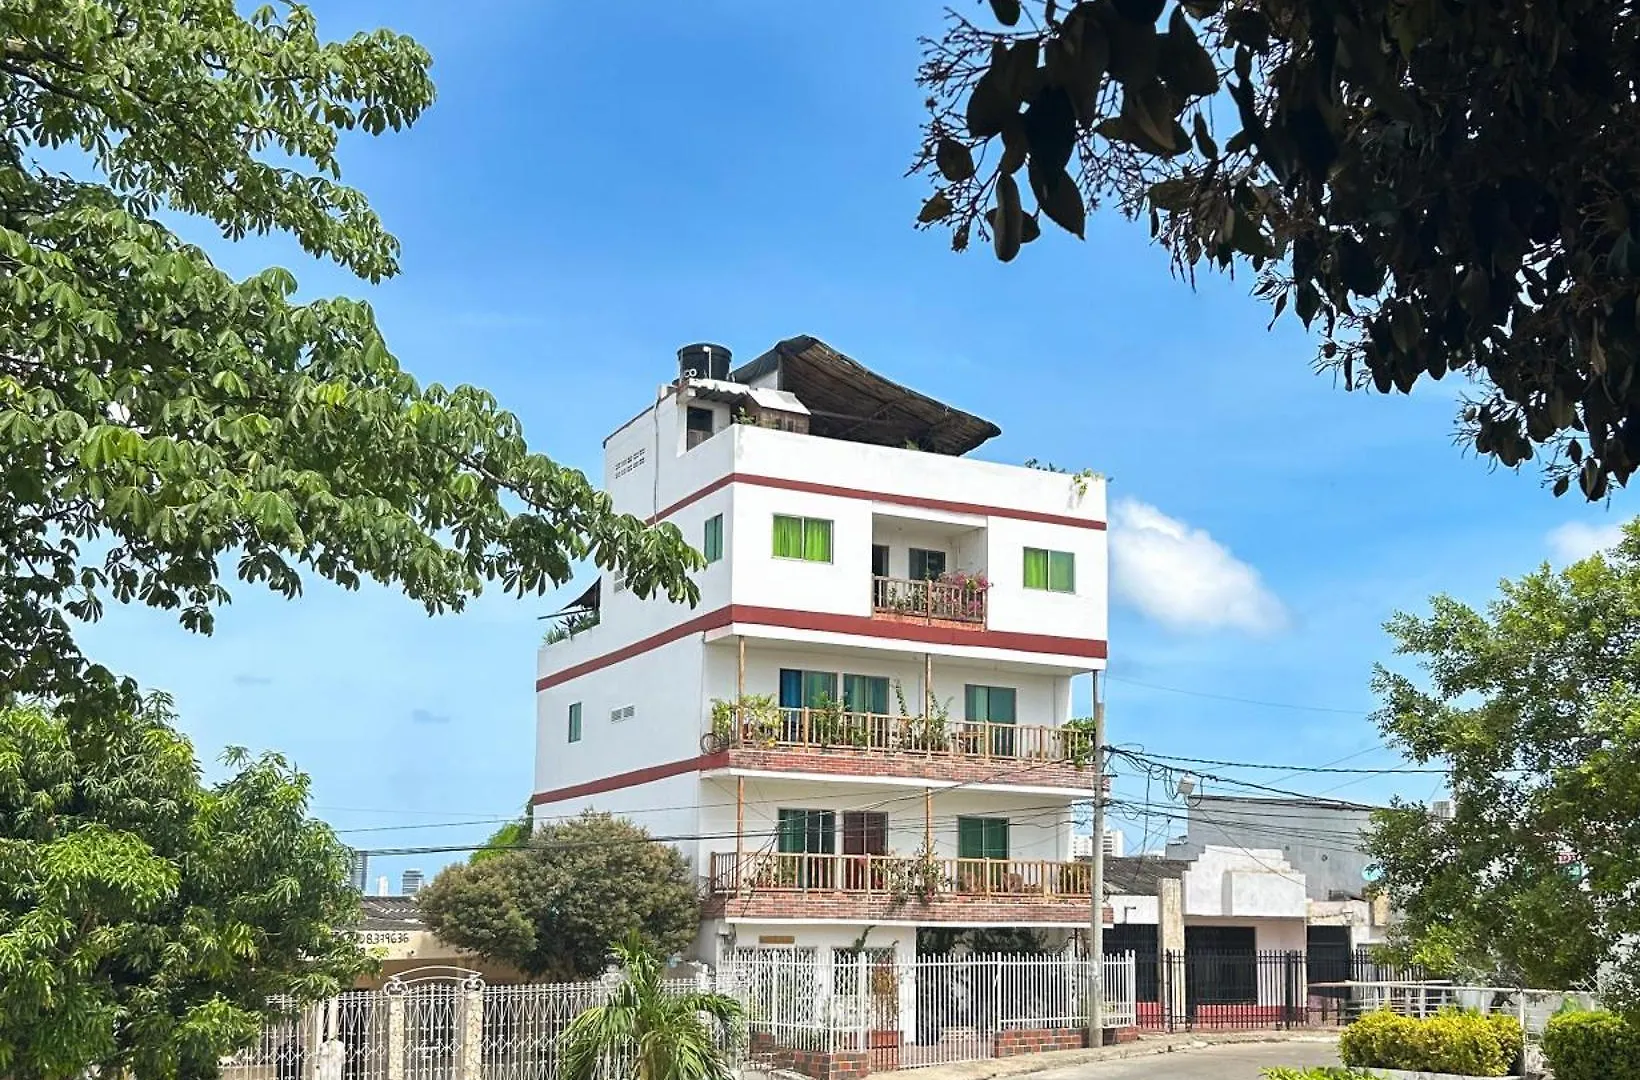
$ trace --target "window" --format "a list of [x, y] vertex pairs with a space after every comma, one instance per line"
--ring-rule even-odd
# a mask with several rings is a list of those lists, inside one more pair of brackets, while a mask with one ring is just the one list
[[873, 544], [871, 549], [872, 573], [873, 577], [889, 577], [889, 562], [890, 550], [888, 545]]
[[723, 553], [723, 516], [719, 514], [706, 520], [704, 528], [702, 552], [708, 564], [721, 560]]
[[908, 553], [909, 557], [909, 576], [912, 581], [937, 580], [946, 571], [946, 555], [945, 551], [910, 548]]
[[843, 679], [843, 704], [849, 712], [886, 716], [889, 711], [889, 679], [885, 677], [844, 674]]
[[802, 888], [833, 888], [836, 880], [835, 863], [831, 857], [836, 849], [836, 820], [834, 811], [801, 809], [779, 809], [778, 814], [778, 846], [782, 857], [779, 862], [779, 882]]
[[835, 852], [836, 829], [835, 812], [828, 810], [794, 809], [783, 808], [778, 810], [779, 850], [785, 854], [831, 854]]
[[832, 562], [832, 524], [831, 520], [780, 515], [774, 515], [773, 554], [777, 557], [819, 562]]
[[887, 856], [887, 814], [882, 812], [850, 811], [842, 814], [842, 854], [854, 857], [845, 860], [845, 888], [857, 890], [866, 888], [881, 889], [887, 887], [886, 866], [881, 862], [874, 862], [869, 856]]
[[568, 734], [567, 741], [571, 743], [580, 741], [582, 737], [582, 704], [578, 702], [569, 705], [568, 712]]
[[610, 716], [611, 722], [622, 722], [631, 719], [635, 714], [635, 705], [628, 705], [623, 707], [619, 707], [611, 710]]
[[816, 708], [827, 702], [837, 699], [837, 675], [833, 672], [804, 671], [792, 669], [781, 669], [779, 675], [779, 706], [784, 709]]
[[958, 858], [963, 859], [987, 859], [1006, 860], [1009, 856], [1009, 820], [1004, 818], [958, 817]]
[[973, 739], [985, 738], [987, 731], [990, 742], [989, 753], [998, 756], [1013, 756], [1015, 752], [1014, 732], [994, 725], [1013, 725], [1016, 721], [1016, 689], [1011, 687], [999, 687], [969, 684], [965, 688], [965, 719], [972, 724], [993, 725], [975, 729]]
[[1073, 553], [1031, 548], [1024, 548], [1024, 584], [1025, 588], [1067, 593], [1075, 593], [1075, 570]]
[[708, 439], [714, 432], [714, 416], [713, 409], [690, 406], [686, 413], [686, 450], [691, 449]]

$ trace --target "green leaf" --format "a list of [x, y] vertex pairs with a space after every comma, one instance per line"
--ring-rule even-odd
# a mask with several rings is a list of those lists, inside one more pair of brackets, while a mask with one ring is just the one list
[[1038, 171], [1033, 164], [1032, 177], [1032, 188], [1042, 212], [1066, 231], [1082, 240], [1085, 232], [1085, 209], [1080, 192], [1073, 178], [1062, 168], [1054, 172]]
[[1017, 256], [1023, 240], [1023, 214], [1018, 186], [1011, 175], [1004, 174], [998, 177], [996, 185], [996, 201], [993, 234], [993, 245], [995, 254], [999, 261], [1008, 262]]
[[1182, 100], [1210, 96], [1217, 92], [1219, 84], [1217, 71], [1210, 55], [1200, 43], [1185, 17], [1183, 7], [1175, 7], [1165, 36], [1161, 38], [1156, 69], [1172, 92]]
[[943, 192], [937, 192], [924, 203], [918, 216], [919, 222], [930, 223], [942, 220], [952, 212], [953, 206], [947, 195]]
[[989, 0], [994, 15], [1001, 24], [1011, 27], [1017, 24], [1021, 15], [1021, 6], [1019, 0]]
[[970, 149], [962, 143], [948, 137], [939, 139], [936, 149], [935, 160], [940, 173], [950, 182], [959, 182], [967, 179], [974, 175], [975, 167]]

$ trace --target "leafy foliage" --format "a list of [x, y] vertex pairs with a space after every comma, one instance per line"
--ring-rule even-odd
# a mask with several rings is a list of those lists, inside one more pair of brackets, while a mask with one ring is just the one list
[[484, 846], [474, 852], [469, 858], [469, 863], [478, 863], [527, 846], [534, 831], [533, 804], [527, 804], [520, 818], [502, 825], [489, 837]]
[[1362, 1017], [1345, 1029], [1340, 1038], [1340, 1055], [1346, 1066], [1457, 1074], [1471, 1076], [1506, 1076], [1520, 1055], [1523, 1037], [1518, 1021], [1511, 1017], [1449, 1012], [1421, 1019], [1379, 1010]]
[[1610, 1013], [1598, 1012], [1569, 1012], [1551, 1017], [1543, 1036], [1543, 1049], [1546, 1060], [1556, 1080], [1640, 1080], [1640, 1028]]
[[0, 1074], [25, 1080], [79, 1075], [212, 1076], [219, 1056], [256, 1038], [271, 994], [312, 1000], [337, 992], [369, 963], [346, 929], [358, 918], [357, 900], [347, 883], [348, 854], [327, 826], [307, 817], [309, 781], [279, 757], [230, 754], [231, 778], [205, 788], [190, 744], [170, 726], [167, 702], [156, 697], [138, 715], [72, 724], [33, 706], [0, 709], [0, 1017]]
[[1420, 379], [1464, 371], [1485, 390], [1460, 415], [1477, 452], [1514, 467], [1547, 446], [1556, 495], [1575, 482], [1590, 500], [1627, 481], [1640, 459], [1640, 229], [1635, 226], [1640, 174], [1640, 23], [1629, 4], [1584, 0], [1549, 6], [1524, 0], [1452, 5], [1371, 0], [1032, 0], [992, 4], [988, 26], [953, 13], [943, 36], [927, 41], [918, 80], [930, 92], [923, 144], [914, 166], [937, 184], [918, 221], [948, 227], [959, 251], [979, 232], [1007, 262], [1050, 221], [1080, 238], [1087, 211], [1109, 197], [1129, 216], [1145, 216], [1180, 272], [1249, 265], [1260, 297], [1322, 331], [1321, 364], [1339, 370], [1347, 387], [1409, 392]]
[[662, 983], [662, 962], [634, 930], [614, 947], [614, 955], [621, 968], [622, 981], [607, 1005], [595, 1007], [578, 1015], [560, 1036], [561, 1062], [565, 1080], [593, 1080], [601, 1074], [601, 1064], [607, 1060], [632, 1061], [636, 1080], [727, 1080], [734, 1075], [720, 1046], [739, 1037], [743, 1014], [738, 1000], [724, 994], [697, 992], [669, 993]]
[[[490, 580], [521, 596], [560, 584], [583, 556], [620, 571], [635, 594], [696, 598], [686, 573], [699, 562], [677, 531], [618, 515], [582, 475], [528, 451], [519, 422], [479, 388], [420, 386], [392, 358], [367, 305], [339, 298], [295, 303], [296, 279], [277, 267], [235, 282], [153, 216], [166, 209], [204, 217], [230, 239], [277, 230], [371, 282], [397, 273], [398, 247], [360, 193], [342, 184], [336, 152], [342, 132], [379, 133], [411, 124], [434, 99], [427, 52], [410, 39], [382, 30], [324, 43], [307, 8], [289, 3], [241, 17], [231, 0], [14, 0], [0, 8], [0, 688], [81, 701], [116, 690], [112, 675], [82, 658], [69, 619], [97, 619], [109, 598], [176, 611], [184, 627], [208, 633], [215, 608], [229, 599], [218, 564], [231, 554], [238, 579], [295, 597], [304, 570], [351, 589], [367, 578], [397, 585], [432, 612], [458, 609]], [[40, 162], [83, 162], [88, 179]]]
[[588, 811], [569, 821], [547, 825], [536, 831], [527, 850], [506, 852], [471, 864], [448, 867], [417, 896], [426, 924], [444, 941], [511, 965], [530, 975], [569, 979], [600, 974], [608, 955], [608, 943], [637, 930], [646, 942], [666, 955], [678, 954], [692, 943], [699, 926], [699, 906], [691, 870], [678, 850], [653, 838], [645, 829], [609, 815]]
[[1301, 1068], [1277, 1067], [1260, 1070], [1264, 1080], [1373, 1080], [1376, 1074], [1346, 1068], [1323, 1066], [1324, 1067]]
[[1484, 614], [1447, 597], [1435, 597], [1429, 617], [1399, 614], [1387, 625], [1400, 654], [1416, 657], [1426, 676], [1422, 683], [1380, 668], [1374, 682], [1384, 704], [1378, 718], [1386, 735], [1420, 764], [1438, 760], [1449, 768], [1455, 815], [1446, 822], [1403, 802], [1377, 815], [1368, 842], [1392, 901], [1401, 912], [1400, 950], [1458, 976], [1505, 980], [1503, 985], [1590, 986], [1607, 965], [1616, 965], [1613, 997], [1632, 1009], [1639, 1005], [1632, 955], [1622, 942], [1640, 930], [1640, 608], [1640, 523], [1630, 523], [1620, 546], [1555, 573], [1547, 567], [1501, 587], [1501, 595]]

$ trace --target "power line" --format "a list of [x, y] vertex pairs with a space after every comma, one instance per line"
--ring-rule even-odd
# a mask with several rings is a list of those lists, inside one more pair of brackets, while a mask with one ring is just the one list
[[1369, 776], [1394, 774], [1401, 775], [1446, 775], [1451, 771], [1446, 769], [1392, 767], [1383, 769], [1353, 768], [1335, 767], [1331, 765], [1311, 766], [1248, 762], [1228, 760], [1206, 759], [1146, 752], [1145, 756], [1160, 760], [1245, 769], [1270, 770], [1287, 770], [1290, 775], [1309, 773], [1362, 774]]
[[1108, 674], [1104, 677], [1110, 680], [1153, 690], [1201, 698], [1253, 705], [1263, 707], [1344, 715], [1363, 716], [1371, 715], [1369, 710], [1343, 709], [1292, 703], [1276, 702], [1153, 684]]

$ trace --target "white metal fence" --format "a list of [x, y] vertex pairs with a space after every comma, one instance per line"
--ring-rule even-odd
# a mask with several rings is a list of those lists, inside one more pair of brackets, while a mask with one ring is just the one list
[[[766, 1058], [794, 1050], [812, 1052], [866, 1051], [874, 1071], [994, 1057], [999, 1033], [1040, 1029], [1078, 1031], [1086, 1027], [1093, 963], [1070, 955], [978, 955], [898, 960], [892, 950], [832, 951], [787, 948], [738, 950], [718, 972], [718, 987], [746, 1003], [751, 1057]], [[1136, 962], [1131, 954], [1103, 961], [1106, 1027], [1128, 1027], [1136, 1024]]]
[[[715, 990], [740, 1000], [746, 1011], [745, 1041], [724, 1048], [732, 1058], [793, 1065], [795, 1054], [865, 1053], [873, 1071], [994, 1056], [999, 1035], [1042, 1029], [1075, 1032], [1085, 1026], [1093, 965], [1077, 957], [1057, 955], [924, 957], [902, 962], [892, 950], [778, 949], [737, 950], [716, 972], [667, 983], [668, 991]], [[298, 1010], [285, 1003], [257, 1044], [223, 1062], [223, 1080], [555, 1080], [559, 1075], [558, 1039], [576, 1015], [608, 1001], [615, 981], [488, 986], [474, 973], [453, 969], [430, 969], [394, 977], [383, 990], [353, 992]], [[1104, 960], [1106, 1025], [1131, 1026], [1135, 1021], [1135, 961], [1129, 956]], [[604, 1070], [610, 1078], [628, 1075], [630, 1062], [612, 1059]]]

